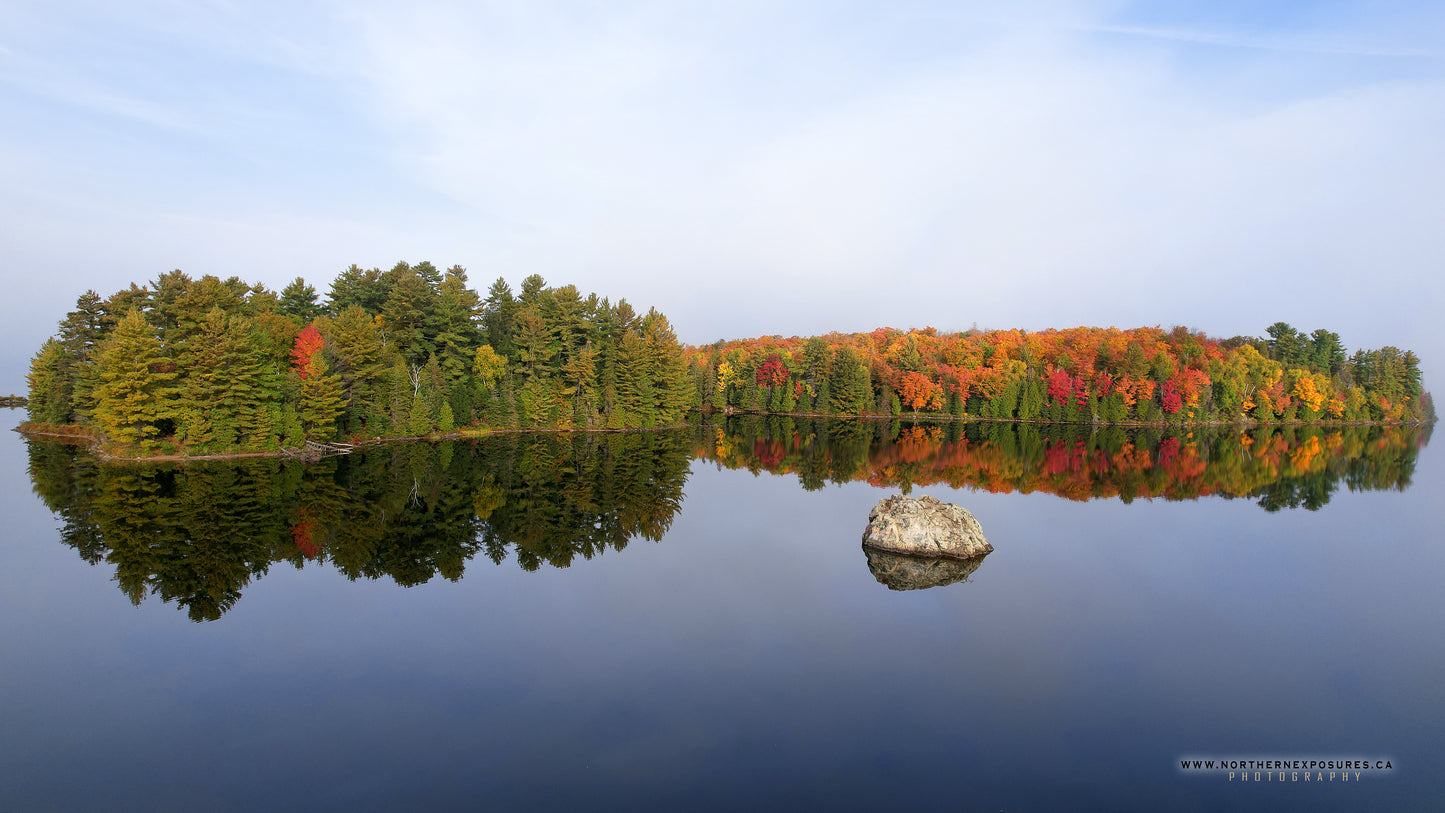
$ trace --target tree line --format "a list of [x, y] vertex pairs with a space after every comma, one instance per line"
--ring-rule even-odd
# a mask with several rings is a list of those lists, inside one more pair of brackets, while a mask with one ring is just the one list
[[1391, 346], [1347, 354], [1338, 334], [1322, 329], [1306, 334], [1281, 321], [1267, 329], [1268, 338], [1242, 337], [1220, 340], [1183, 328], [1081, 328], [1032, 332], [1013, 330], [943, 333], [931, 328], [903, 331], [884, 327], [869, 333], [784, 338], [778, 335], [688, 348], [688, 358], [700, 404], [723, 412], [897, 416], [903, 414], [1032, 421], [1105, 423], [1314, 422], [1408, 422], [1434, 419], [1433, 403], [1422, 387], [1419, 357]]
[[197, 454], [296, 447], [306, 440], [423, 436], [468, 427], [635, 429], [678, 424], [696, 403], [682, 348], [668, 320], [654, 309], [639, 315], [628, 302], [583, 295], [573, 286], [551, 287], [537, 274], [524, 278], [517, 293], [500, 277], [483, 298], [469, 286], [464, 268], [401, 263], [386, 271], [351, 266], [334, 280], [325, 301], [300, 277], [278, 293], [240, 280], [168, 272], [145, 286], [133, 284], [105, 299], [88, 290], [30, 362], [30, 419], [50, 425], [90, 425], [121, 446]]

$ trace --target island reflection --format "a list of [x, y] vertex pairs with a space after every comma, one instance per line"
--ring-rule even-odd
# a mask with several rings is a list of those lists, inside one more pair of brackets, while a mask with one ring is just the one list
[[30, 471], [36, 491], [62, 520], [61, 538], [88, 562], [113, 565], [118, 586], [138, 605], [149, 593], [178, 604], [196, 621], [217, 619], [239, 599], [243, 587], [278, 562], [328, 561], [351, 580], [389, 577], [402, 587], [424, 583], [437, 575], [457, 581], [477, 552], [500, 565], [510, 553], [525, 571], [545, 563], [559, 568], [625, 546], [633, 539], [661, 540], [681, 505], [689, 461], [687, 437], [682, 431], [630, 434], [505, 434], [467, 442], [393, 444], [310, 464], [278, 459], [246, 460], [223, 464], [129, 466], [101, 465], [87, 452], [56, 443], [29, 442]]
[[1134, 428], [1072, 424], [1026, 424], [995, 422], [919, 423], [747, 416], [699, 426], [695, 431], [693, 453], [723, 468], [796, 475], [806, 490], [856, 481], [909, 492], [913, 486], [945, 486], [999, 493], [1047, 493], [1074, 500], [1157, 498], [1187, 501], [1209, 496], [1253, 499], [1268, 511], [1300, 507], [1315, 511], [1326, 504], [1342, 483], [1349, 491], [1403, 490], [1409, 486], [1420, 450], [1428, 442], [1430, 426], [1300, 426]]
[[[858, 480], [885, 488], [943, 485], [996, 492], [1044, 492], [1072, 499], [1194, 499], [1206, 496], [1253, 499], [1268, 510], [1322, 507], [1342, 484], [1352, 491], [1407, 488], [1429, 428], [1375, 426], [1165, 430], [983, 423], [908, 424], [895, 421], [831, 421], [757, 416], [699, 423], [684, 430], [626, 434], [511, 433], [469, 441], [390, 444], [310, 464], [278, 459], [178, 465], [102, 465], [83, 448], [29, 440], [29, 467], [35, 491], [62, 520], [61, 539], [87, 562], [114, 567], [116, 583], [135, 604], [153, 594], [184, 609], [194, 621], [215, 620], [233, 606], [247, 585], [277, 563], [328, 562], [351, 580], [389, 578], [402, 587], [421, 584], [439, 575], [456, 581], [479, 552], [498, 565], [511, 556], [523, 570], [562, 566], [625, 548], [632, 539], [661, 540], [680, 509], [690, 461], [695, 457], [725, 468], [796, 475], [806, 490]], [[969, 573], [916, 573], [891, 561], [869, 563], [882, 582], [903, 590], [965, 579]]]

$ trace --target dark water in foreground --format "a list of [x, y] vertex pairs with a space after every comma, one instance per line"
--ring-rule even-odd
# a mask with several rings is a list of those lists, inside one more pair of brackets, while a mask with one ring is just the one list
[[[8, 527], [0, 561], [0, 810], [499, 809], [810, 809], [1435, 809], [1445, 794], [1445, 659], [1440, 456], [1420, 433], [1359, 429], [1180, 435], [1061, 428], [810, 423], [771, 419], [630, 436], [504, 436], [473, 443], [395, 446], [309, 466], [270, 460], [230, 466], [102, 468], [68, 448], [0, 434], [0, 468]], [[895, 591], [878, 581], [858, 543], [869, 507], [900, 488], [965, 504], [979, 519], [997, 550], [955, 584]], [[1183, 757], [1390, 758], [1394, 767], [1347, 782], [1244, 783], [1178, 769]]]

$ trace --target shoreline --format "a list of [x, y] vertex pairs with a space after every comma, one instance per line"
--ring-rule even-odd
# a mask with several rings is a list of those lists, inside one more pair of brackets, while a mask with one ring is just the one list
[[1008, 418], [930, 414], [910, 415], [906, 413], [895, 415], [870, 414], [852, 415], [811, 412], [764, 412], [742, 411], [732, 407], [730, 411], [711, 409], [697, 411], [706, 416], [735, 417], [753, 416], [764, 417], [818, 418], [844, 420], [903, 420], [918, 422], [1006, 423], [1040, 425], [1065, 425], [1099, 427], [1150, 428], [1240, 427], [1244, 428], [1286, 426], [1424, 426], [1434, 422], [1428, 420], [1408, 421], [1356, 421], [1334, 420], [1261, 422], [1253, 420], [1175, 421], [1136, 421], [1060, 420]]
[[[1182, 429], [1232, 427], [1244, 429], [1268, 427], [1426, 426], [1432, 421], [1282, 421], [1265, 423], [1253, 421], [1144, 422], [1063, 421], [942, 415], [842, 415], [826, 413], [790, 413], [695, 410], [702, 417], [741, 417], [745, 416], [844, 420], [929, 422], [936, 423], [961, 422], [1085, 426], [1095, 428], [1111, 427], [1165, 429], [1172, 427]], [[28, 438], [45, 439], [86, 446], [100, 461], [110, 463], [163, 463], [218, 462], [249, 459], [284, 458], [310, 462], [321, 457], [307, 458], [303, 449], [284, 448], [272, 450], [225, 452], [195, 455], [177, 454], [132, 455], [116, 454], [103, 448], [107, 438], [94, 428], [75, 424], [59, 425], [43, 424], [26, 421], [12, 430]], [[688, 428], [689, 422], [668, 426], [630, 429], [477, 427], [416, 436], [375, 437], [344, 441], [357, 450], [396, 443], [477, 439], [500, 434], [623, 434], [671, 431]]]
[[[282, 448], [273, 450], [243, 451], [190, 455], [174, 453], [133, 456], [107, 451], [103, 445], [108, 439], [95, 428], [72, 424], [62, 425], [41, 424], [27, 421], [12, 429], [26, 438], [39, 438], [85, 446], [103, 463], [162, 463], [217, 462], [248, 459], [283, 458], [312, 462], [298, 449]], [[427, 435], [364, 438], [346, 442], [355, 450], [401, 442], [429, 442], [475, 439], [500, 434], [555, 434], [574, 433], [597, 434], [623, 434], [667, 431], [687, 428], [687, 423], [670, 426], [628, 429], [584, 428], [506, 428], [481, 427], [432, 433]]]

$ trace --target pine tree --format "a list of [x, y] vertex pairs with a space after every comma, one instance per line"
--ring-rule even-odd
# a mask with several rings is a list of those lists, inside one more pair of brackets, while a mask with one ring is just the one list
[[112, 335], [99, 352], [99, 384], [97, 392], [96, 422], [110, 437], [122, 443], [140, 443], [148, 446], [160, 432], [159, 423], [173, 419], [176, 390], [172, 383], [176, 376], [173, 363], [162, 355], [160, 343], [151, 327], [138, 311], [133, 311], [120, 321]]
[[228, 322], [224, 338], [227, 374], [223, 396], [239, 444], [251, 448], [270, 448], [274, 445], [278, 430], [274, 416], [279, 394], [279, 371], [262, 348], [263, 340], [253, 322], [243, 316], [232, 316]]
[[512, 322], [517, 306], [510, 288], [504, 279], [499, 277], [488, 289], [488, 295], [483, 304], [483, 328], [486, 334], [485, 341], [500, 355], [505, 358], [511, 355]]
[[106, 313], [105, 304], [94, 290], [88, 290], [77, 299], [77, 310], [69, 312], [60, 325], [59, 339], [65, 351], [65, 357], [62, 366], [66, 371], [68, 399], [65, 415], [58, 422], [68, 422], [78, 417], [88, 417], [94, 405], [93, 390], [97, 383], [94, 361], [97, 348], [113, 326]]
[[382, 272], [376, 268], [364, 270], [353, 264], [340, 274], [332, 284], [329, 296], [329, 311], [338, 315], [346, 309], [354, 306], [362, 309], [367, 315], [376, 315], [382, 313], [389, 295], [389, 285], [384, 281]]
[[325, 311], [317, 302], [317, 292], [313, 287], [305, 283], [304, 279], [298, 276], [282, 290], [277, 306], [277, 312], [291, 317], [304, 326], [314, 319]]
[[56, 424], [69, 423], [72, 411], [71, 378], [67, 363], [69, 356], [61, 342], [49, 338], [32, 359], [28, 376], [28, 400], [27, 411], [31, 420]]
[[337, 420], [344, 410], [343, 386], [339, 376], [330, 370], [323, 353], [318, 352], [312, 356], [307, 377], [300, 382], [300, 395], [296, 410], [302, 432], [307, 440], [329, 440], [334, 437]]
[[329, 322], [325, 337], [334, 359], [333, 368], [341, 377], [346, 391], [349, 412], [352, 421], [359, 421], [371, 410], [374, 395], [388, 366], [386, 349], [374, 319], [360, 306], [350, 305]]
[[426, 400], [420, 393], [415, 393], [412, 399], [407, 418], [407, 433], [412, 436], [423, 436], [429, 434], [433, 427], [430, 412], [427, 407]]
[[409, 267], [394, 271], [394, 281], [385, 306], [384, 315], [389, 331], [389, 338], [408, 362], [418, 363], [435, 352], [434, 332], [428, 332], [435, 322], [436, 295], [421, 276]]
[[692, 385], [681, 347], [666, 317], [651, 308], [642, 321], [641, 328], [652, 378], [652, 400], [650, 411], [656, 425], [670, 425], [678, 423], [683, 419], [684, 413], [696, 396], [695, 389]]
[[617, 383], [620, 423], [627, 428], [651, 427], [657, 425], [658, 417], [655, 410], [656, 372], [654, 368], [655, 358], [649, 351], [646, 340], [636, 331], [629, 330], [623, 334], [618, 350]]
[[439, 289], [437, 312], [437, 331], [435, 342], [442, 370], [449, 381], [456, 381], [464, 377], [471, 365], [473, 351], [480, 343], [480, 331], [478, 327], [481, 305], [478, 295], [468, 287], [465, 270], [458, 266], [454, 266], [447, 271]]
[[183, 443], [205, 450], [212, 446], [222, 448], [235, 444], [234, 413], [226, 399], [227, 381], [231, 359], [227, 342], [227, 316], [218, 307], [208, 314], [196, 338], [194, 349], [189, 355], [184, 383], [180, 387], [180, 401], [177, 414], [177, 436]]
[[834, 351], [830, 373], [831, 393], [831, 402], [827, 408], [831, 413], [844, 415], [856, 415], [865, 412], [873, 399], [867, 367], [852, 347], [840, 346]]

